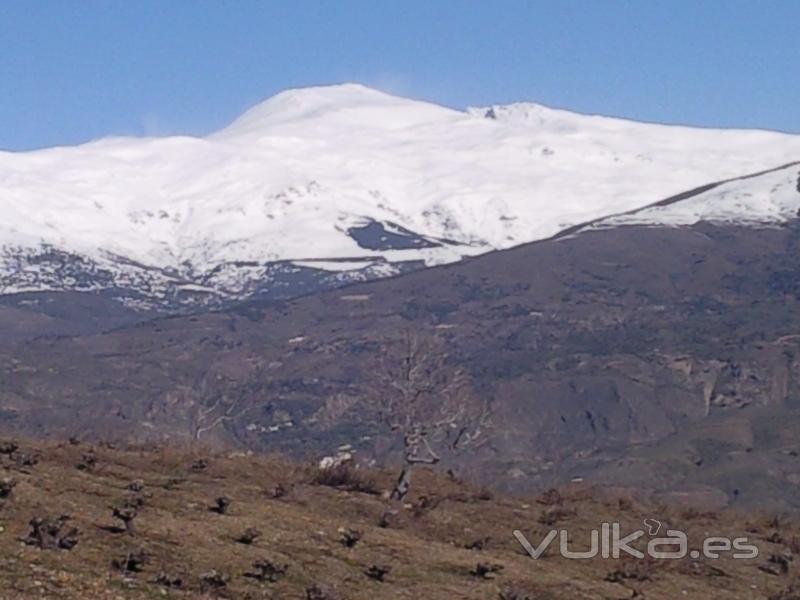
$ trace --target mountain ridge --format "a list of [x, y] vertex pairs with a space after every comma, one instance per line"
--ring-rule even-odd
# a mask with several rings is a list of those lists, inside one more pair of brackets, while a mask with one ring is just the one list
[[256, 106], [223, 130], [206, 137], [112, 138], [80, 146], [0, 155], [0, 206], [7, 216], [0, 228], [0, 294], [59, 291], [102, 291], [133, 310], [170, 310], [219, 305], [253, 296], [285, 298], [313, 290], [400, 273], [549, 237], [589, 221], [641, 208], [663, 198], [709, 183], [765, 169], [800, 155], [800, 136], [745, 130], [694, 130], [570, 113], [529, 103], [462, 111], [392, 96], [358, 84], [286, 91]]

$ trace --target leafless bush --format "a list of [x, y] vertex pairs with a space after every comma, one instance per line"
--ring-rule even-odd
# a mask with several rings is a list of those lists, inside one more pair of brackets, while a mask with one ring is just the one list
[[58, 549], [71, 550], [78, 542], [78, 530], [73, 527], [66, 527], [66, 523], [71, 519], [68, 515], [63, 515], [57, 518], [48, 518], [36, 517], [30, 520], [30, 524], [31, 530], [27, 537], [22, 540], [25, 543], [43, 549]]
[[186, 478], [181, 476], [177, 476], [175, 477], [171, 477], [164, 483], [162, 487], [166, 490], [173, 490], [175, 489], [186, 481]]
[[191, 465], [190, 469], [195, 472], [200, 472], [206, 470], [209, 466], [209, 461], [203, 458], [201, 458], [193, 461], [192, 465]]
[[5, 455], [10, 455], [17, 451], [19, 447], [18, 442], [11, 440], [6, 441], [0, 441], [0, 454]]
[[437, 496], [429, 496], [423, 495], [413, 502], [412, 501], [411, 512], [413, 517], [419, 518], [425, 514], [425, 513], [434, 509], [441, 503], [442, 499]]
[[796, 583], [794, 583], [780, 591], [776, 593], [769, 596], [769, 600], [800, 600], [800, 586]]
[[254, 562], [252, 566], [255, 571], [245, 573], [245, 576], [257, 579], [258, 581], [274, 583], [284, 576], [288, 569], [288, 565], [276, 562], [266, 559], [262, 559]]
[[775, 531], [765, 538], [765, 542], [766, 541], [773, 544], [783, 544], [784, 540], [782, 536], [779, 532]]
[[389, 565], [385, 565], [373, 564], [369, 568], [365, 570], [365, 574], [371, 579], [376, 581], [383, 582], [386, 576], [391, 572], [391, 568]]
[[97, 458], [94, 452], [90, 450], [90, 451], [82, 454], [81, 461], [77, 464], [77, 468], [82, 471], [91, 472], [95, 469], [97, 462]]
[[792, 553], [788, 550], [778, 554], [772, 553], [766, 562], [758, 567], [762, 571], [774, 575], [784, 575], [788, 573], [793, 557]]
[[305, 592], [306, 596], [306, 600], [339, 600], [339, 596], [329, 587], [318, 584], [314, 584], [306, 588]]
[[487, 487], [482, 487], [470, 495], [469, 501], [473, 503], [490, 501], [494, 498], [494, 494], [492, 490]]
[[171, 575], [167, 573], [162, 571], [157, 576], [153, 582], [157, 584], [167, 588], [179, 588], [183, 587], [183, 578], [179, 576]]
[[479, 562], [469, 573], [475, 577], [485, 579], [492, 579], [496, 577], [498, 573], [504, 569], [503, 565], [496, 563], [491, 563]]
[[122, 506], [112, 508], [112, 515], [123, 522], [125, 530], [129, 536], [133, 536], [135, 532], [134, 529], [134, 520], [138, 514], [137, 510], [131, 506], [124, 505]]
[[270, 496], [275, 499], [279, 499], [284, 497], [288, 495], [290, 490], [282, 484], [278, 482], [278, 484], [274, 486], [270, 492]]
[[488, 546], [491, 538], [487, 536], [473, 540], [465, 544], [463, 548], [470, 550], [474, 550], [481, 551], [485, 550]]
[[340, 534], [340, 538], [339, 540], [341, 544], [348, 548], [353, 548], [361, 540], [363, 536], [363, 532], [359, 530], [348, 528], [344, 528], [339, 530]]
[[547, 506], [563, 505], [564, 499], [562, 495], [558, 490], [554, 488], [550, 488], [543, 493], [536, 499], [537, 503]]
[[378, 526], [382, 528], [388, 528], [392, 526], [395, 522], [397, 518], [397, 511], [387, 508], [382, 511], [378, 521]]
[[141, 550], [130, 551], [121, 557], [112, 560], [112, 567], [124, 573], [137, 573], [142, 571], [148, 560], [148, 556], [146, 552], [140, 549]]
[[213, 505], [208, 509], [212, 512], [215, 512], [222, 515], [226, 514], [229, 508], [231, 503], [231, 499], [225, 496], [221, 496], [216, 498]]
[[529, 591], [518, 585], [507, 585], [502, 588], [499, 593], [498, 600], [539, 600], [540, 596]]
[[236, 539], [237, 542], [247, 545], [253, 544], [261, 535], [261, 532], [257, 529], [251, 527], [244, 530]]
[[138, 510], [144, 507], [151, 495], [144, 492], [139, 493], [131, 493], [125, 501], [125, 506]]
[[12, 494], [13, 490], [17, 485], [17, 481], [12, 478], [3, 478], [0, 482], [0, 499], [8, 498]]
[[16, 467], [20, 468], [31, 467], [37, 465], [40, 458], [38, 454], [34, 452], [27, 452], [18, 450], [11, 455], [11, 457]]
[[217, 590], [226, 587], [230, 580], [230, 576], [219, 572], [213, 569], [200, 575], [201, 587], [204, 591]]

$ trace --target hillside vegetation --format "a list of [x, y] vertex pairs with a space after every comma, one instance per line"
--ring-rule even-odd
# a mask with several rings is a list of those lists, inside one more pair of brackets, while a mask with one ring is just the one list
[[[399, 598], [434, 600], [460, 598], [515, 600], [529, 599], [728, 598], [786, 600], [800, 597], [791, 587], [797, 570], [791, 558], [799, 548], [797, 525], [776, 514], [701, 513], [691, 508], [645, 503], [578, 484], [526, 498], [499, 496], [446, 475], [420, 470], [404, 505], [386, 499], [395, 474], [345, 466], [325, 470], [276, 458], [192, 448], [91, 446], [78, 441], [38, 443], [7, 440], [1, 442], [0, 497], [0, 598], [11, 600], [31, 598], [119, 599], [138, 598], [265, 598], [309, 600]], [[589, 531], [604, 521], [619, 521], [626, 530], [640, 529], [644, 518], [654, 518], [688, 533], [690, 543], [710, 535], [748, 536], [761, 550], [755, 560], [567, 560], [557, 556], [557, 543], [538, 561], [529, 557], [511, 534], [520, 528], [535, 545], [552, 528], [568, 528], [578, 550], [588, 545]]]

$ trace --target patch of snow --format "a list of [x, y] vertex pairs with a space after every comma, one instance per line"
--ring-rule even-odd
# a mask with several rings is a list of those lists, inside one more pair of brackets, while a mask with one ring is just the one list
[[605, 219], [593, 226], [597, 228], [632, 225], [685, 226], [696, 224], [701, 221], [747, 225], [766, 225], [782, 223], [800, 216], [800, 165], [787, 168], [755, 177], [728, 182], [706, 192], [666, 206], [657, 206]]

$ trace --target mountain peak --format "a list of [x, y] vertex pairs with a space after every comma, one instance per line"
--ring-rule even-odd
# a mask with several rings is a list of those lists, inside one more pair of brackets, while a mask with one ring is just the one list
[[259, 133], [274, 127], [319, 119], [330, 119], [348, 124], [371, 125], [393, 128], [463, 114], [456, 111], [433, 104], [392, 95], [358, 83], [346, 83], [289, 89], [281, 92], [254, 106], [218, 134], [226, 136]]
[[275, 109], [297, 108], [301, 107], [307, 109], [330, 107], [346, 104], [368, 104], [399, 100], [399, 98], [373, 88], [357, 83], [336, 84], [290, 88], [282, 91], [268, 98], [251, 109], [256, 110], [267, 107]]

